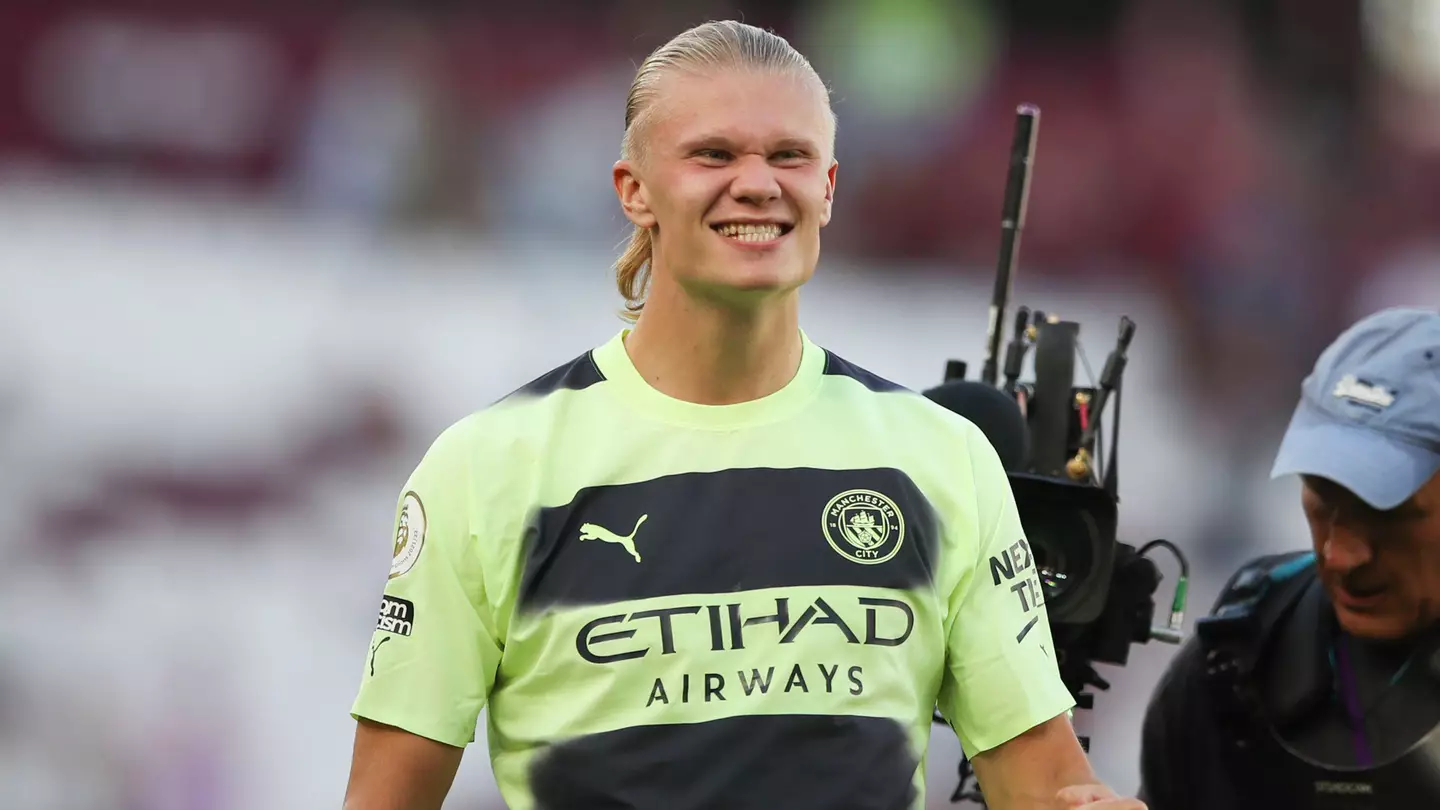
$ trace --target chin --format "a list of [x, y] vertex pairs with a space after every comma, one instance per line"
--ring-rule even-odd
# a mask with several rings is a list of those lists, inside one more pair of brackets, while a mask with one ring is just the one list
[[757, 293], [771, 292], [776, 293], [787, 292], [801, 287], [808, 279], [808, 274], [792, 273], [761, 275], [748, 275], [737, 278], [725, 286], [738, 292]]
[[1336, 612], [1338, 623], [1349, 634], [1356, 637], [1380, 641], [1390, 641], [1402, 639], [1411, 634], [1414, 629], [1408, 620], [1388, 614], [1354, 612], [1338, 606]]
[[790, 262], [762, 262], [758, 263], [742, 263], [721, 268], [711, 277], [714, 288], [751, 297], [759, 295], [784, 293], [801, 287], [809, 280], [813, 273]]

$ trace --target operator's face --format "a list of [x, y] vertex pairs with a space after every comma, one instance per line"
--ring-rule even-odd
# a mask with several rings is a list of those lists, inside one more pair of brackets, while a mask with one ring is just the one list
[[832, 128], [824, 89], [805, 77], [729, 69], [712, 75], [671, 74], [662, 78], [643, 133], [644, 153], [639, 161], [620, 161], [615, 168], [616, 188], [630, 220], [655, 232], [654, 284], [676, 283], [692, 296], [739, 302], [797, 289], [812, 276], [819, 254], [819, 230], [829, 222], [837, 167], [831, 151]]
[[1440, 475], [1436, 476], [1409, 500], [1392, 511], [1378, 512], [1347, 490], [1331, 481], [1311, 476], [1304, 477], [1302, 500], [1313, 538], [1321, 579], [1334, 605], [1341, 626], [1353, 635], [1379, 639], [1398, 639], [1433, 625], [1440, 617]]

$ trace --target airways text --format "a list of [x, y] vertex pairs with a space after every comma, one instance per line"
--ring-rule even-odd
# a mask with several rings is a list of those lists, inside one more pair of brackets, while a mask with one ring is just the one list
[[863, 668], [855, 664], [842, 671], [839, 664], [815, 664], [807, 667], [797, 663], [789, 667], [768, 667], [763, 671], [757, 668], [735, 671], [733, 678], [727, 678], [728, 673], [683, 674], [678, 677], [654, 679], [647, 702], [647, 707], [659, 704], [724, 701], [733, 698], [743, 698], [775, 692], [788, 693], [798, 692], [807, 693], [815, 692], [832, 693], [843, 690], [853, 697], [863, 694]]

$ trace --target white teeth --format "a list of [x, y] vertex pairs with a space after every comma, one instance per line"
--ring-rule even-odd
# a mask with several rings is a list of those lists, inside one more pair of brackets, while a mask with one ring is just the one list
[[764, 242], [779, 238], [783, 229], [777, 224], [743, 224], [732, 223], [721, 226], [717, 229], [722, 235], [741, 241], [750, 242]]

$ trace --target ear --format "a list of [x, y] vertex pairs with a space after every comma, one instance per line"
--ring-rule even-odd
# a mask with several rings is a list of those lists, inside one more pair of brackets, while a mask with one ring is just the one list
[[642, 228], [653, 228], [656, 223], [656, 218], [649, 208], [644, 188], [633, 160], [620, 160], [615, 163], [613, 169], [613, 180], [618, 199], [627, 218], [635, 225]]
[[824, 208], [821, 215], [820, 222], [821, 227], [827, 225], [831, 218], [838, 168], [838, 161], [833, 161], [827, 173], [827, 184], [825, 192]]

